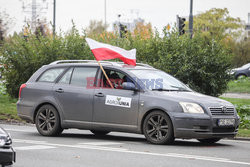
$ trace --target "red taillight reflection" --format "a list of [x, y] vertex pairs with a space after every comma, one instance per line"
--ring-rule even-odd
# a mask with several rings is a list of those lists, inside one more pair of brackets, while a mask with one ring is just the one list
[[21, 96], [22, 89], [26, 87], [26, 84], [22, 84], [20, 87], [19, 92], [19, 99]]

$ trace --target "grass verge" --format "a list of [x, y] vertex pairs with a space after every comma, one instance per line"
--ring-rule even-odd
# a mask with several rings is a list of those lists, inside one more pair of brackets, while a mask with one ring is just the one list
[[16, 121], [21, 121], [21, 120], [17, 115], [16, 105], [17, 99], [12, 99], [5, 95], [1, 95], [0, 93], [0, 120], [11, 121], [16, 120], [14, 121], [18, 120]]
[[243, 79], [233, 80], [228, 83], [228, 88], [227, 92], [234, 93], [250, 93], [250, 78], [241, 78]]
[[235, 105], [250, 105], [250, 99], [244, 99], [234, 98], [230, 98], [220, 97], [220, 98], [230, 102]]
[[239, 129], [237, 137], [250, 137], [250, 129]]

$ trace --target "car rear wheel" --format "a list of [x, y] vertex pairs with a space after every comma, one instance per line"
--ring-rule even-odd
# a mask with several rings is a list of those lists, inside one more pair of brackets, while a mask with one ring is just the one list
[[171, 121], [169, 117], [164, 113], [160, 111], [154, 111], [149, 114], [146, 117], [143, 124], [143, 132], [146, 138], [150, 143], [157, 144], [169, 144], [173, 143], [174, 139], [173, 126]]
[[60, 119], [59, 115], [57, 111], [53, 106], [49, 105], [43, 105], [38, 111], [36, 117], [35, 124], [36, 122], [36, 127], [38, 131], [41, 135], [48, 136], [55, 136], [61, 134], [61, 133], [63, 130], [61, 127], [60, 123]]
[[98, 136], [103, 136], [108, 134], [109, 132], [110, 134], [110, 131], [106, 131], [94, 130], [90, 130], [92, 133]]
[[240, 74], [236, 76], [236, 79], [242, 79], [247, 77], [247, 76], [243, 74]]
[[222, 139], [220, 138], [211, 138], [207, 139], [196, 139], [202, 143], [211, 144], [218, 142], [218, 141]]

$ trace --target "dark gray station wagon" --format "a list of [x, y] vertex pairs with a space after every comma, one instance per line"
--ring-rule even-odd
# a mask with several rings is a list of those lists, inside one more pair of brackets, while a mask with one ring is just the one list
[[193, 91], [184, 84], [170, 75], [162, 71], [156, 69], [148, 65], [138, 63], [136, 67], [114, 62], [105, 61], [101, 62], [114, 88], [112, 89], [103, 74], [96, 61], [88, 60], [64, 60], [45, 65], [35, 72], [29, 80], [20, 87], [19, 98], [17, 105], [18, 114], [21, 118], [35, 123], [38, 131], [41, 135], [48, 136], [52, 136], [60, 134], [64, 129], [73, 128], [84, 129], [89, 130], [96, 135], [105, 135], [112, 131], [129, 132], [143, 134], [150, 143], [159, 144], [168, 144], [173, 142], [175, 138], [181, 138], [186, 139], [193, 138], [197, 139], [201, 142], [212, 143], [216, 142], [225, 137], [233, 137], [237, 134], [239, 122], [239, 118], [234, 106], [230, 103], [221, 99], [201, 94]]

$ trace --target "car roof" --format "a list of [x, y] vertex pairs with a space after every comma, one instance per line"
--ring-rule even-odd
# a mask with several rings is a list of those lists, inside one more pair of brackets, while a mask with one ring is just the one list
[[[60, 61], [55, 61], [49, 64], [49, 66], [80, 66], [84, 65], [85, 66], [99, 66], [98, 62], [95, 60], [58, 60]], [[125, 64], [122, 62], [103, 61], [98, 61], [100, 62], [102, 66], [107, 67], [113, 67], [121, 69], [154, 69], [153, 67], [147, 64], [140, 63], [136, 63], [136, 66], [129, 65]]]

